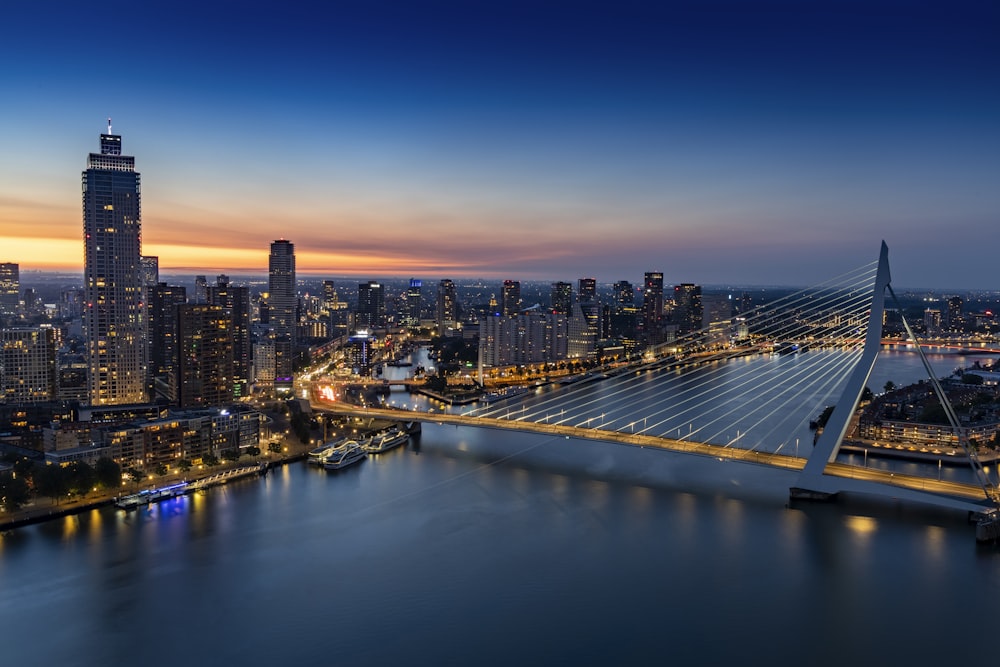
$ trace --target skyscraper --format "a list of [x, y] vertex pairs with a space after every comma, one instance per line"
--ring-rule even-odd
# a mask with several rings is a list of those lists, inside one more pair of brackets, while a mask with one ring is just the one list
[[177, 308], [186, 302], [186, 289], [182, 286], [172, 286], [165, 283], [160, 283], [148, 289], [148, 321], [149, 373], [155, 394], [163, 397], [172, 402], [176, 402], [178, 397], [178, 385], [177, 370], [179, 358], [178, 346], [179, 341]]
[[226, 405], [232, 402], [234, 394], [233, 371], [233, 340], [231, 329], [231, 316], [220, 305], [186, 304], [177, 307], [179, 352], [178, 373], [178, 402], [182, 408], [188, 408]]
[[596, 286], [596, 279], [592, 278], [580, 278], [578, 281], [578, 303], [592, 303], [597, 301]]
[[82, 174], [83, 217], [85, 248], [85, 284], [84, 323], [87, 349], [89, 397], [91, 405], [140, 403], [146, 401], [145, 338], [143, 305], [144, 293], [141, 260], [141, 241], [140, 174], [135, 171], [134, 157], [121, 155], [121, 135], [112, 135], [109, 121], [108, 134], [100, 134], [100, 154], [89, 153], [88, 167]]
[[439, 330], [439, 335], [445, 335], [445, 330], [449, 327], [453, 327], [457, 320], [457, 294], [455, 285], [453, 281], [449, 279], [442, 279], [439, 283], [437, 297], [436, 320]]
[[207, 287], [207, 304], [221, 307], [231, 319], [231, 335], [233, 347], [233, 394], [236, 399], [248, 397], [251, 380], [251, 358], [252, 352], [251, 339], [250, 296], [248, 287], [232, 285], [227, 275], [218, 275], [216, 285]]
[[512, 317], [518, 315], [521, 307], [521, 297], [520, 282], [513, 280], [504, 280], [502, 290], [501, 314], [507, 317]]
[[642, 325], [644, 333], [651, 342], [660, 342], [659, 337], [661, 333], [664, 308], [663, 291], [663, 274], [659, 272], [647, 272], [644, 276], [644, 289], [642, 309]]
[[406, 311], [403, 323], [407, 326], [415, 327], [420, 324], [422, 302], [421, 297], [422, 281], [418, 279], [410, 279], [408, 288], [406, 293], [405, 308]]
[[376, 281], [370, 281], [358, 285], [358, 303], [356, 323], [359, 329], [367, 329], [385, 326], [385, 313], [384, 286]]
[[20, 295], [19, 272], [19, 264], [15, 263], [0, 263], [0, 316], [5, 315], [15, 315], [18, 310]]
[[686, 283], [674, 286], [674, 319], [678, 327], [678, 333], [682, 335], [693, 333], [701, 329], [703, 322], [703, 308], [701, 290], [702, 286]]
[[552, 284], [551, 291], [551, 309], [553, 313], [569, 315], [572, 307], [572, 284], [560, 281]]
[[270, 246], [269, 267], [269, 322], [274, 331], [275, 377], [275, 389], [280, 390], [290, 390], [292, 386], [293, 368], [293, 359], [297, 321], [297, 307], [296, 276], [294, 246], [291, 242], [282, 239], [274, 241]]

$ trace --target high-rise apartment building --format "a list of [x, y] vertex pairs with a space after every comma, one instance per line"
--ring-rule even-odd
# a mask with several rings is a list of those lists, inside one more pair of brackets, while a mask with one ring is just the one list
[[638, 322], [638, 310], [635, 305], [635, 294], [632, 284], [627, 281], [617, 281], [613, 286], [614, 304], [609, 315], [609, 337], [614, 338], [626, 343], [627, 347], [633, 347], [637, 338]]
[[551, 291], [551, 311], [558, 314], [569, 315], [571, 311], [573, 301], [572, 296], [572, 287], [571, 283], [559, 281], [552, 284]]
[[644, 334], [652, 342], [659, 342], [659, 337], [662, 329], [664, 308], [663, 287], [663, 274], [659, 272], [647, 272], [644, 276], [644, 286], [642, 310], [642, 326]]
[[445, 328], [454, 327], [458, 319], [457, 304], [457, 293], [455, 285], [453, 281], [449, 279], [443, 279], [439, 282], [437, 296], [436, 321], [439, 328], [439, 334], [444, 335]]
[[178, 327], [178, 307], [186, 303], [186, 287], [159, 283], [148, 289], [148, 328], [149, 366], [150, 381], [155, 394], [164, 398], [173, 403], [178, 400], [177, 374], [179, 337]]
[[376, 281], [370, 281], [358, 285], [358, 305], [356, 319], [356, 325], [358, 329], [367, 329], [383, 327], [385, 323], [385, 312], [384, 285]]
[[422, 286], [422, 281], [418, 279], [410, 279], [408, 288], [405, 297], [405, 311], [402, 323], [407, 326], [414, 327], [418, 326], [420, 323], [422, 307], [422, 298], [421, 294]]
[[141, 239], [140, 175], [135, 170], [134, 157], [122, 155], [121, 135], [111, 135], [110, 122], [108, 133], [100, 135], [100, 154], [89, 153], [87, 169], [82, 173], [82, 186], [85, 257], [84, 279], [85, 283], [84, 318], [90, 403], [94, 406], [139, 403], [147, 400], [145, 358], [146, 337], [143, 306], [145, 296], [141, 260]]
[[673, 315], [674, 323], [678, 325], [678, 335], [686, 335], [699, 331], [702, 327], [704, 314], [702, 301], [701, 286], [687, 283], [674, 286], [674, 311]]
[[20, 296], [19, 269], [19, 264], [15, 263], [0, 263], [0, 316], [10, 316], [15, 315], [18, 311]]
[[230, 315], [220, 305], [186, 304], [178, 307], [179, 360], [178, 367], [178, 401], [181, 408], [218, 406], [227, 405], [233, 401], [233, 341]]
[[580, 278], [578, 281], [578, 302], [583, 303], [592, 303], [597, 301], [596, 283], [596, 279], [592, 278]]
[[520, 282], [513, 280], [505, 280], [502, 287], [501, 308], [501, 313], [503, 316], [510, 317], [516, 316], [520, 311], [521, 307], [521, 295]]
[[296, 339], [297, 317], [297, 300], [294, 244], [284, 239], [275, 241], [270, 245], [269, 268], [269, 322], [274, 332], [275, 379], [274, 384], [276, 390], [288, 391], [292, 388], [293, 368], [293, 359]]
[[484, 366], [501, 366], [514, 364], [546, 362], [566, 359], [568, 342], [567, 317], [563, 315], [530, 310], [511, 317], [490, 315], [480, 320], [480, 358]]
[[55, 400], [57, 392], [56, 352], [57, 348], [56, 332], [50, 325], [40, 327], [0, 329], [0, 402], [16, 404], [45, 402]]
[[962, 297], [955, 296], [948, 299], [947, 304], [947, 320], [949, 328], [954, 331], [960, 331], [964, 325], [963, 310], [964, 303]]
[[251, 373], [251, 357], [252, 353], [251, 336], [250, 298], [248, 287], [232, 285], [227, 275], [218, 275], [216, 285], [207, 287], [207, 304], [221, 307], [231, 319], [231, 334], [233, 346], [233, 394], [236, 399], [248, 397], [252, 380]]

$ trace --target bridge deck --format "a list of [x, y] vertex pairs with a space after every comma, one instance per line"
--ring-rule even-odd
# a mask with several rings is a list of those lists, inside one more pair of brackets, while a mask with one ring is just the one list
[[[644, 434], [628, 433], [560, 424], [542, 423], [513, 419], [499, 419], [443, 413], [430, 413], [393, 409], [367, 408], [341, 403], [323, 403], [313, 401], [313, 408], [326, 413], [401, 421], [414, 421], [519, 431], [612, 442], [634, 446], [653, 447], [670, 451], [799, 471], [805, 467], [807, 458], [660, 437]], [[825, 480], [817, 490], [832, 493], [845, 491], [903, 499], [973, 512], [981, 512], [988, 508], [983, 488], [974, 485], [907, 475], [869, 468], [863, 468], [834, 462], [827, 465], [821, 479]]]

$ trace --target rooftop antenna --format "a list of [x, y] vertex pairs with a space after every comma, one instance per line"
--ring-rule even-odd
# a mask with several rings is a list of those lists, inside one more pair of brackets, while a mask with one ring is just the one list
[[108, 120], [108, 135], [112, 135], [112, 121], [111, 117], [108, 117], [107, 122]]

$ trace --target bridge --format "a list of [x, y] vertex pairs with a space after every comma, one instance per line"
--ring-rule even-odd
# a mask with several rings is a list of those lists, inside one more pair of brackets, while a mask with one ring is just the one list
[[[535, 389], [456, 414], [349, 405], [312, 396], [315, 409], [347, 415], [524, 431], [561, 437], [597, 440], [779, 468], [796, 472], [799, 478], [789, 492], [791, 498], [829, 500], [844, 492], [879, 496], [965, 511], [980, 517], [995, 517], [999, 494], [981, 464], [941, 386], [924, 359], [927, 374], [967, 455], [975, 482], [965, 483], [842, 463], [836, 460], [882, 346], [881, 325], [887, 295], [894, 298], [889, 277], [888, 250], [883, 242], [878, 261], [745, 314], [740, 320], [728, 323], [733, 331], [720, 336], [718, 323], [652, 349], [639, 360], [596, 372], [592, 381]], [[814, 447], [804, 426], [830, 404], [836, 405]], [[917, 340], [904, 320], [912, 344]]]

